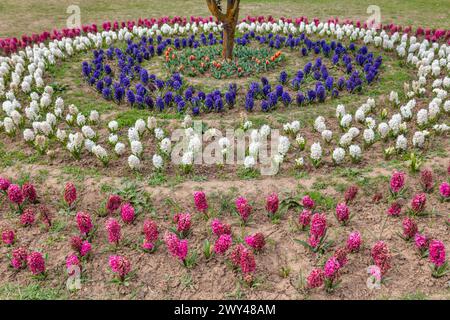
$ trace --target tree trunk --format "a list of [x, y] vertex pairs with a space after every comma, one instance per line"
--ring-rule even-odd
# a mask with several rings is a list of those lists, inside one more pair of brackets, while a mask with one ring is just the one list
[[213, 15], [217, 18], [219, 22], [222, 22], [223, 26], [223, 59], [228, 61], [233, 59], [233, 54], [235, 34], [236, 26], [238, 21], [240, 0], [228, 0], [226, 14], [222, 13], [215, 0], [206, 0], [209, 9]]
[[224, 23], [223, 36], [223, 58], [228, 61], [233, 59], [234, 40], [235, 36], [235, 32], [236, 26], [232, 24]]

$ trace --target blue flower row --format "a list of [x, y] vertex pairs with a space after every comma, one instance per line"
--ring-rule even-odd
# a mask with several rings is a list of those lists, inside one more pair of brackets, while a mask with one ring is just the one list
[[[195, 115], [201, 112], [223, 112], [225, 103], [230, 109], [234, 107], [238, 98], [238, 89], [236, 84], [231, 84], [224, 91], [218, 90], [206, 93], [191, 86], [185, 82], [180, 74], [175, 73], [165, 80], [149, 73], [141, 64], [153, 57], [163, 55], [166, 49], [171, 46], [178, 50], [185, 48], [197, 48], [201, 46], [213, 46], [223, 42], [211, 33], [207, 36], [202, 33], [198, 40], [194, 35], [184, 38], [142, 37], [138, 42], [128, 41], [124, 48], [111, 47], [106, 50], [94, 50], [92, 62], [82, 62], [82, 73], [87, 82], [103, 95], [105, 99], [121, 103], [127, 101], [132, 107], [154, 109], [162, 111], [176, 107], [177, 112], [190, 112]], [[245, 110], [250, 111], [255, 110], [255, 102], [259, 100], [262, 112], [275, 109], [280, 103], [287, 107], [295, 100], [297, 105], [326, 101], [326, 97], [337, 98], [340, 91], [346, 90], [351, 93], [361, 91], [364, 85], [372, 83], [377, 79], [382, 62], [382, 56], [375, 57], [364, 45], [358, 49], [353, 43], [346, 47], [339, 42], [312, 41], [304, 33], [296, 37], [292, 35], [285, 36], [269, 34], [265, 36], [260, 36], [250, 32], [243, 35], [235, 40], [237, 45], [246, 46], [255, 41], [260, 44], [279, 49], [284, 47], [293, 50], [299, 49], [302, 56], [323, 54], [324, 58], [330, 61], [331, 68], [348, 75], [336, 79], [331, 75], [328, 68], [321, 57], [317, 57], [313, 63], [309, 62], [290, 79], [287, 72], [282, 71], [274, 88], [266, 78], [262, 77], [260, 82], [251, 83], [245, 93]], [[312, 83], [313, 87], [300, 91], [301, 87]]]

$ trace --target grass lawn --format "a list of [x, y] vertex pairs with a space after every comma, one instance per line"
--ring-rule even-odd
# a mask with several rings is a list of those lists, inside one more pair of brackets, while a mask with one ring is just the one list
[[[182, 16], [199, 15], [205, 16], [210, 14], [204, 0], [174, 0], [170, 1], [142, 0], [119, 1], [115, 0], [84, 0], [77, 2], [66, 0], [2, 0], [0, 4], [0, 37], [15, 36], [65, 27], [69, 14], [66, 13], [68, 6], [76, 4], [81, 8], [81, 23], [100, 23], [105, 20], [115, 20], [136, 19], [140, 17], [158, 17], [166, 15], [178, 15]], [[311, 18], [316, 17], [323, 19], [333, 17], [367, 20], [371, 13], [367, 13], [368, 6], [373, 4], [380, 6], [382, 22], [386, 23], [393, 22], [408, 25], [450, 28], [450, 5], [448, 0], [410, 0], [406, 1], [398, 0], [380, 0], [376, 1], [362, 0], [339, 1], [323, 0], [310, 1], [300, 0], [242, 0], [241, 5], [241, 17], [248, 15], [267, 15], [292, 17], [305, 15]]]

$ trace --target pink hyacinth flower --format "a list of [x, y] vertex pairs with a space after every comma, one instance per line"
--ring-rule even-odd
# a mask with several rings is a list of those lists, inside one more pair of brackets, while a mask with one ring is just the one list
[[324, 274], [326, 278], [330, 279], [334, 279], [336, 278], [341, 267], [340, 263], [339, 262], [336, 257], [332, 256], [334, 257], [329, 258], [325, 264], [324, 269]]
[[33, 275], [37, 275], [45, 272], [45, 261], [41, 253], [39, 252], [33, 252], [27, 256], [27, 263], [28, 267], [33, 274]]
[[236, 208], [242, 219], [244, 223], [247, 222], [250, 216], [252, 209], [252, 207], [245, 198], [241, 196], [242, 197], [238, 197], [235, 202]]
[[418, 233], [416, 233], [414, 237], [414, 242], [416, 247], [420, 250], [425, 250], [428, 246], [428, 239], [425, 235]]
[[217, 254], [222, 255], [229, 249], [232, 244], [232, 240], [231, 235], [227, 234], [222, 234], [216, 241], [214, 245], [214, 252]]
[[6, 230], [2, 232], [2, 241], [7, 245], [12, 245], [14, 243], [15, 239], [15, 234], [13, 230]]
[[425, 193], [422, 193], [415, 195], [411, 202], [411, 207], [413, 211], [417, 214], [417, 213], [421, 213], [425, 209], [426, 201], [426, 195]]
[[66, 203], [67, 203], [69, 207], [76, 201], [77, 197], [77, 192], [76, 188], [74, 184], [70, 182], [69, 182], [65, 185], [64, 194], [64, 199]]
[[76, 219], [79, 230], [82, 235], [87, 235], [92, 230], [93, 226], [91, 218], [89, 214], [90, 213], [82, 212], [78, 212], [76, 215]]
[[122, 201], [121, 197], [117, 195], [110, 195], [106, 204], [106, 208], [109, 213], [111, 214], [115, 212], [121, 205]]
[[348, 222], [350, 216], [349, 214], [349, 210], [348, 206], [344, 203], [339, 203], [336, 208], [336, 215], [337, 219], [340, 223], [344, 224], [347, 222]]
[[403, 229], [403, 234], [405, 238], [409, 240], [415, 236], [418, 230], [418, 227], [416, 222], [412, 219], [408, 217], [405, 217], [402, 223]]
[[266, 200], [266, 210], [270, 215], [274, 215], [278, 211], [279, 203], [279, 199], [277, 194], [275, 193], [273, 193], [269, 195]]
[[216, 236], [219, 236], [223, 234], [231, 234], [231, 226], [227, 224], [221, 222], [219, 219], [215, 218], [211, 223], [211, 228], [213, 232]]
[[327, 227], [327, 223], [325, 214], [316, 213], [312, 216], [310, 230], [310, 234], [318, 238], [322, 238], [325, 234]]
[[29, 208], [29, 209], [24, 210], [20, 218], [20, 223], [24, 226], [30, 226], [34, 223], [35, 219], [35, 214], [33, 210]]
[[28, 254], [26, 249], [24, 248], [17, 248], [12, 251], [12, 255], [11, 264], [13, 268], [17, 270], [25, 268], [27, 264], [27, 260]]
[[322, 286], [324, 282], [324, 273], [322, 269], [318, 268], [314, 269], [313, 269], [307, 278], [307, 282], [308, 288], [317, 288]]
[[81, 247], [79, 251], [80, 252], [80, 256], [83, 257], [89, 254], [92, 249], [92, 247], [90, 243], [86, 240], [84, 242], [83, 240]]
[[245, 241], [249, 246], [258, 251], [263, 249], [265, 245], [266, 244], [264, 235], [263, 234], [258, 232], [250, 236], [245, 237]]
[[174, 216], [174, 221], [177, 225], [177, 231], [184, 234], [188, 233], [191, 227], [191, 215], [188, 213], [179, 213]]
[[348, 237], [346, 245], [347, 249], [351, 252], [355, 252], [359, 251], [362, 242], [360, 233], [357, 231], [350, 233], [349, 237]]
[[31, 203], [32, 203], [36, 202], [37, 198], [37, 194], [34, 186], [30, 183], [25, 183], [22, 187], [22, 192], [25, 199]]
[[440, 185], [439, 189], [440, 195], [445, 199], [446, 199], [450, 198], [450, 184], [446, 182], [444, 182]]
[[401, 191], [403, 189], [405, 182], [405, 175], [403, 172], [395, 171], [392, 176], [390, 182], [390, 186], [391, 190], [393, 193], [397, 193]]
[[314, 200], [309, 196], [307, 195], [302, 198], [302, 203], [303, 207], [307, 209], [311, 209], [314, 208], [315, 204]]
[[113, 255], [109, 257], [109, 264], [112, 271], [117, 274], [122, 281], [124, 280], [131, 270], [131, 264], [129, 260], [125, 257], [117, 255]]
[[310, 225], [312, 213], [310, 210], [304, 209], [299, 215], [299, 219], [298, 219], [300, 227], [303, 229]]
[[105, 226], [108, 233], [108, 238], [110, 243], [118, 244], [121, 238], [121, 227], [117, 220], [113, 218], [109, 218], [106, 222]]
[[205, 193], [201, 191], [197, 191], [195, 192], [194, 193], [194, 201], [196, 208], [199, 212], [206, 213], [208, 209], [208, 204], [207, 202]]
[[135, 211], [133, 207], [130, 203], [126, 203], [122, 205], [121, 210], [121, 214], [122, 220], [126, 223], [132, 223], [135, 217]]
[[446, 253], [445, 246], [443, 242], [438, 240], [431, 240], [429, 244], [429, 259], [436, 267], [440, 267], [441, 266], [445, 263], [446, 259]]
[[7, 191], [8, 197], [8, 198], [11, 202], [19, 205], [23, 203], [24, 199], [24, 197], [21, 189], [18, 185], [14, 184], [10, 184]]

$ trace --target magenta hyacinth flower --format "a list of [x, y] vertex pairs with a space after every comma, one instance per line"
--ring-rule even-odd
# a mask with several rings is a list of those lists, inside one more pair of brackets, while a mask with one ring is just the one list
[[65, 186], [64, 195], [64, 199], [68, 206], [70, 207], [76, 201], [77, 197], [77, 192], [76, 188], [74, 184], [70, 182], [68, 182]]
[[121, 238], [121, 227], [117, 220], [113, 218], [109, 218], [106, 222], [105, 226], [108, 233], [108, 238], [110, 243], [118, 244]]
[[307, 278], [307, 282], [308, 288], [317, 288], [322, 286], [324, 282], [324, 273], [322, 269], [318, 268], [314, 269], [313, 269]]
[[298, 222], [301, 228], [301, 229], [305, 229], [306, 227], [310, 225], [312, 213], [310, 210], [304, 209], [299, 215]]
[[235, 202], [236, 208], [241, 217], [245, 224], [246, 221], [247, 222], [250, 216], [252, 209], [252, 207], [245, 198], [241, 196], [242, 197], [238, 197]]
[[388, 208], [387, 212], [389, 216], [399, 216], [401, 213], [402, 207], [400, 203], [398, 202], [393, 202], [389, 208]]
[[221, 222], [219, 219], [215, 218], [211, 223], [211, 228], [213, 232], [216, 236], [219, 236], [223, 234], [231, 234], [231, 226], [227, 224]]
[[428, 247], [428, 239], [425, 235], [418, 233], [416, 233], [414, 237], [414, 241], [415, 245], [418, 249], [422, 251], [427, 249]]
[[181, 240], [173, 233], [166, 233], [164, 236], [164, 240], [168, 249], [169, 253], [173, 256], [179, 259], [184, 262], [186, 258], [188, 250], [188, 245], [187, 240]]
[[410, 217], [405, 217], [402, 223], [403, 229], [403, 236], [408, 240], [413, 238], [416, 234], [418, 230], [418, 228], [417, 224], [414, 219], [408, 218]]
[[240, 263], [241, 271], [245, 274], [247, 274], [255, 272], [256, 268], [256, 264], [253, 252], [247, 249], [243, 249], [241, 253], [240, 258]]
[[311, 219], [310, 234], [318, 238], [322, 238], [325, 234], [327, 227], [327, 223], [325, 214], [315, 213], [312, 217]]
[[144, 221], [143, 230], [144, 235], [147, 242], [154, 243], [157, 241], [159, 234], [158, 227], [156, 223], [152, 220], [148, 219]]
[[130, 203], [126, 203], [122, 205], [121, 210], [121, 214], [122, 220], [126, 223], [132, 223], [135, 217], [135, 211], [133, 207]]
[[7, 192], [8, 189], [11, 183], [7, 178], [0, 177], [0, 191]]
[[222, 234], [216, 241], [214, 245], [214, 252], [217, 254], [222, 255], [231, 247], [232, 243], [232, 239], [231, 235], [227, 234]]
[[333, 256], [330, 258], [329, 258], [325, 264], [324, 269], [324, 276], [329, 279], [334, 279], [336, 278], [341, 267], [341, 266], [337, 258]]
[[7, 191], [8, 197], [8, 199], [13, 203], [20, 205], [22, 204], [24, 200], [24, 196], [22, 190], [19, 185], [14, 184], [10, 184]]
[[351, 252], [355, 252], [359, 251], [362, 242], [360, 233], [357, 231], [353, 231], [355, 232], [350, 233], [346, 244], [347, 249]]
[[6, 245], [10, 245], [14, 244], [15, 238], [15, 234], [13, 230], [4, 230], [2, 233], [2, 240]]
[[121, 205], [122, 201], [121, 197], [117, 195], [110, 195], [106, 204], [106, 208], [109, 213], [111, 214], [115, 212]]
[[16, 249], [15, 248], [12, 252], [12, 255], [11, 264], [13, 268], [17, 270], [25, 268], [27, 264], [27, 260], [28, 254], [26, 249], [21, 247]]
[[88, 212], [78, 212], [76, 215], [76, 219], [79, 230], [82, 235], [87, 235], [92, 230], [93, 226], [91, 218]]
[[27, 208], [29, 209], [24, 210], [20, 217], [20, 223], [24, 226], [30, 226], [34, 223], [35, 219], [35, 213], [31, 208]]
[[33, 252], [27, 256], [27, 263], [28, 267], [33, 274], [33, 275], [37, 275], [45, 272], [45, 261], [41, 253], [39, 252]]
[[34, 186], [30, 183], [25, 183], [22, 187], [22, 192], [24, 197], [27, 201], [31, 203], [35, 203], [37, 199], [37, 194]]
[[348, 222], [350, 216], [349, 214], [349, 210], [348, 206], [344, 203], [339, 203], [336, 208], [336, 214], [337, 220], [342, 224], [346, 224], [344, 223]]
[[191, 215], [188, 213], [179, 213], [174, 216], [174, 221], [177, 225], [177, 231], [185, 235], [187, 233], [188, 233], [191, 227], [192, 222], [191, 221]]
[[274, 215], [278, 211], [279, 203], [279, 199], [277, 194], [275, 193], [273, 193], [269, 195], [266, 200], [266, 210], [270, 215]]
[[[66, 267], [69, 271], [72, 266], [80, 266], [80, 261], [77, 255], [75, 254], [70, 254], [66, 259]], [[75, 270], [73, 270], [69, 272], [69, 275], [73, 275], [75, 272]]]
[[196, 208], [199, 212], [206, 213], [208, 209], [208, 204], [207, 202], [205, 193], [201, 191], [197, 191], [195, 192], [194, 193], [194, 201]]
[[265, 245], [266, 244], [264, 235], [263, 234], [258, 232], [252, 235], [245, 237], [245, 243], [255, 250], [259, 251], [263, 249]]
[[310, 209], [314, 208], [315, 204], [314, 200], [311, 197], [307, 195], [305, 195], [302, 199], [302, 204], [305, 209]]
[[109, 264], [112, 271], [117, 274], [122, 281], [124, 280], [126, 276], [130, 273], [131, 269], [131, 264], [129, 260], [126, 257], [117, 255], [113, 255], [109, 257]]
[[440, 185], [439, 189], [440, 195], [445, 199], [446, 199], [450, 198], [450, 184], [446, 182], [444, 182]]
[[429, 244], [429, 260], [437, 267], [439, 267], [443, 265], [446, 261], [446, 253], [445, 246], [443, 242], [438, 240], [431, 240]]
[[79, 251], [80, 252], [80, 256], [83, 257], [89, 254], [90, 251], [91, 253], [92, 248], [91, 244], [86, 240], [84, 242], [83, 240], [81, 247]]
[[405, 175], [403, 172], [395, 171], [392, 176], [390, 182], [390, 188], [393, 193], [397, 193], [401, 191], [403, 189], [405, 182]]
[[425, 209], [426, 201], [426, 194], [424, 193], [420, 193], [416, 195], [415, 195], [411, 202], [411, 207], [415, 214], [420, 213]]

